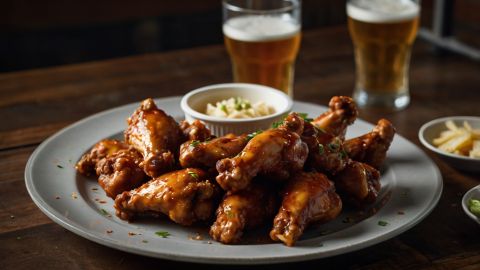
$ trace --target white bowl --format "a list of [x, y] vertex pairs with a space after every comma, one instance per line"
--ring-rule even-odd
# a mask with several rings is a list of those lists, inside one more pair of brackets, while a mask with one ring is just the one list
[[449, 117], [446, 117], [433, 120], [425, 124], [420, 128], [418, 136], [421, 142], [424, 146], [437, 154], [447, 162], [453, 166], [461, 170], [473, 172], [480, 172], [480, 159], [467, 157], [454, 154], [443, 151], [439, 149], [433, 145], [433, 139], [439, 136], [441, 132], [447, 129], [445, 125], [445, 121], [451, 120], [458, 126], [463, 126], [463, 121], [467, 121], [473, 127], [471, 128], [480, 129], [480, 117], [466, 116], [453, 116]]
[[[254, 84], [236, 83], [221, 84], [211, 85], [194, 90], [185, 95], [181, 101], [181, 107], [185, 114], [185, 119], [190, 122], [197, 120], [201, 120], [212, 132], [215, 136], [222, 136], [229, 133], [240, 134], [245, 133], [249, 133], [270, 128], [273, 122], [280, 121], [285, 115], [291, 111], [294, 102], [287, 95], [280, 91], [270, 87]], [[204, 112], [208, 103], [214, 104], [219, 101], [231, 98], [234, 97], [240, 97], [251, 101], [252, 104], [263, 100], [267, 105], [271, 106], [275, 109], [275, 113], [270, 115], [260, 117], [244, 119], [234, 119], [210, 116], [205, 114]]]
[[475, 221], [480, 224], [480, 218], [476, 216], [472, 213], [470, 211], [468, 208], [468, 203], [470, 199], [476, 199], [480, 200], [480, 185], [478, 185], [466, 192], [462, 199], [462, 207], [464, 211], [467, 215], [468, 216]]

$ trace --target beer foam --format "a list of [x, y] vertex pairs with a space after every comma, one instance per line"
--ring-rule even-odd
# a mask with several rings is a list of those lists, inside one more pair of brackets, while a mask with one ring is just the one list
[[375, 23], [383, 23], [396, 22], [410, 20], [418, 16], [420, 12], [420, 8], [418, 4], [412, 1], [406, 0], [352, 0], [347, 3], [347, 12], [348, 16], [356, 20]]
[[268, 41], [284, 39], [293, 36], [300, 31], [300, 25], [294, 22], [293, 19], [286, 17], [281, 17], [263, 16], [259, 15], [255, 16], [244, 16], [231, 18], [223, 24], [223, 33], [230, 38], [243, 41]]

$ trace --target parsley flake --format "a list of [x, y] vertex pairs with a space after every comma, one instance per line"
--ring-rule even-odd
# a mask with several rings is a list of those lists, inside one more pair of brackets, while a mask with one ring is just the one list
[[108, 216], [109, 215], [108, 211], [107, 211], [104, 209], [100, 209], [101, 214], [105, 216]]
[[65, 168], [64, 167], [60, 165], [57, 164], [56, 166], [61, 169]]
[[308, 113], [298, 113], [298, 114], [304, 121], [308, 122], [312, 122], [313, 120], [312, 118], [308, 118]]
[[378, 220], [378, 225], [381, 226], [387, 226], [388, 224], [388, 222], [381, 220], [379, 222]]
[[200, 143], [201, 142], [197, 140], [193, 140], [190, 144], [190, 146], [195, 147], [199, 145]]
[[272, 128], [278, 128], [281, 124], [282, 126], [283, 121], [278, 121], [273, 123], [272, 124]]
[[283, 122], [288, 115], [289, 114], [284, 114], [282, 117], [282, 119], [276, 122], [273, 122], [272, 124], [272, 128], [277, 128], [283, 124]]
[[192, 177], [196, 179], [200, 178], [199, 177], [197, 173], [190, 171], [186, 172]]
[[162, 237], [162, 238], [166, 238], [171, 235], [169, 232], [165, 231], [158, 231], [154, 233], [157, 234], [155, 235]]
[[249, 141], [253, 138], [259, 134], [260, 134], [264, 131], [262, 130], [258, 130], [258, 131], [251, 133], [247, 135], [247, 141]]
[[330, 150], [335, 151], [339, 149], [340, 147], [338, 144], [334, 143], [330, 143], [327, 145]]
[[318, 153], [321, 155], [323, 155], [325, 151], [323, 144], [320, 144], [319, 142], [318, 147]]

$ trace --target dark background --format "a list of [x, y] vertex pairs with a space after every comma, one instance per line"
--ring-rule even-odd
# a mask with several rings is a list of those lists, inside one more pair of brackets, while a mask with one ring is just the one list
[[[140, 0], [136, 1], [126, 0], [82, 0], [0, 0], [0, 72], [6, 72], [104, 59], [179, 49], [212, 44], [219, 44], [223, 42], [221, 28], [221, 0]], [[453, 7], [453, 33], [461, 40], [472, 46], [480, 47], [480, 0], [456, 0]], [[346, 23], [345, 1], [333, 0], [303, 0], [303, 30]], [[431, 25], [431, 14], [434, 0], [423, 0], [422, 5], [422, 26], [427, 27]]]

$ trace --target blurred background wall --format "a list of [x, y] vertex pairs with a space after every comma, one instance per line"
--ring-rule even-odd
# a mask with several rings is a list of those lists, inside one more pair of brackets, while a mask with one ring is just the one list
[[[186, 48], [211, 44], [219, 44], [223, 42], [221, 28], [221, 0], [81, 0], [0, 0], [0, 72], [4, 72], [74, 63]], [[339, 0], [303, 0], [303, 30], [345, 24], [346, 20], [345, 1]], [[453, 10], [453, 32], [461, 40], [473, 46], [480, 47], [480, 0], [455, 0]], [[434, 0], [422, 0], [422, 26], [430, 27]]]

